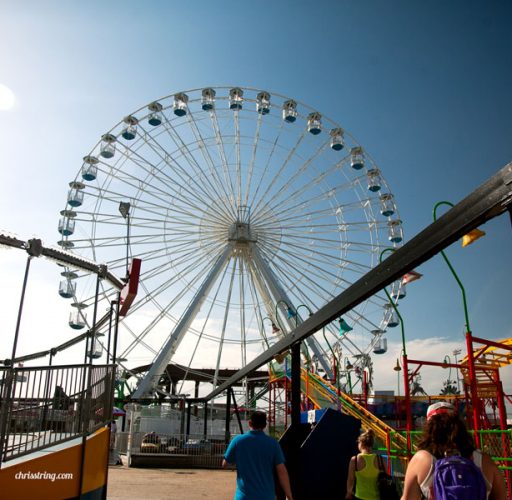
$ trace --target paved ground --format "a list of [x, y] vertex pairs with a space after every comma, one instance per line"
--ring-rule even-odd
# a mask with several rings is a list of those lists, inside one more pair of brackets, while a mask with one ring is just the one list
[[233, 499], [235, 490], [236, 472], [232, 470], [173, 469], [128, 468], [127, 466], [109, 466], [107, 500], [162, 500], [166, 499], [179, 500], [199, 500], [205, 498], [223, 500]]

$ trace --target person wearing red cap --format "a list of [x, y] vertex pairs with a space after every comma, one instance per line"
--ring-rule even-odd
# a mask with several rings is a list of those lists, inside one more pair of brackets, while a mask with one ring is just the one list
[[456, 413], [455, 407], [451, 403], [445, 402], [439, 402], [431, 405], [427, 408], [427, 412], [426, 417], [428, 421], [432, 416], [436, 415], [445, 414], [452, 414]]
[[427, 418], [422, 437], [418, 445], [418, 450], [412, 458], [406, 470], [402, 500], [408, 500], [435, 499], [433, 487], [434, 465], [436, 461], [446, 456], [457, 454], [472, 460], [482, 472], [485, 483], [487, 499], [498, 500], [505, 500], [506, 496], [504, 478], [490, 456], [475, 449], [472, 438], [468, 432], [464, 423], [459, 417], [454, 406], [446, 402], [431, 404], [427, 410]]

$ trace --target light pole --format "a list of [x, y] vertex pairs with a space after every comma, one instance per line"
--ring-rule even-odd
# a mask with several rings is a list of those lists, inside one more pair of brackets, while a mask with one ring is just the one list
[[[295, 309], [295, 313], [296, 327], [298, 326], [298, 321], [299, 317], [298, 312], [301, 307], [303, 307], [307, 309], [310, 318], [313, 314], [312, 310], [307, 305], [303, 304], [299, 304]], [[309, 351], [308, 347], [305, 342], [304, 345], [306, 353], [306, 358], [308, 370], [309, 372], [311, 369], [312, 359], [309, 353]]]
[[[107, 274], [107, 265], [100, 265], [96, 277], [96, 286], [94, 299], [93, 318], [92, 327], [85, 338], [86, 344], [83, 373], [82, 374], [82, 388], [80, 400], [80, 404], [79, 425], [81, 425], [82, 440], [81, 449], [81, 457], [79, 475], [79, 495], [81, 499], [82, 497], [84, 482], [85, 451], [88, 432], [88, 428], [90, 405], [92, 398], [92, 385], [91, 381], [92, 377], [93, 355], [95, 351], [97, 339], [97, 314], [100, 284], [101, 280], [105, 278]], [[110, 395], [112, 395], [113, 385], [112, 381], [110, 389]], [[88, 352], [89, 346], [89, 337], [91, 338], [90, 347], [90, 352]], [[111, 398], [108, 402], [111, 412]]]
[[339, 377], [340, 363], [338, 357], [337, 357], [335, 352], [328, 340], [326, 335], [325, 328], [324, 326], [322, 329], [322, 333], [325, 340], [333, 357], [334, 369], [335, 378], [336, 386], [338, 393], [338, 397], [340, 392]]
[[[301, 389], [301, 342], [299, 341], [291, 345], [291, 425], [295, 428], [300, 425], [300, 411]], [[276, 304], [275, 309], [276, 317], [276, 321], [279, 322], [279, 317], [278, 308], [281, 303], [285, 305], [287, 314], [290, 318], [297, 315], [284, 300], [279, 300]]]
[[462, 354], [460, 349], [454, 349], [452, 353], [454, 357], [455, 361], [456, 366], [457, 364], [456, 373], [457, 390], [460, 394], [459, 372], [458, 361], [458, 355]]
[[262, 335], [264, 343], [266, 344], [267, 350], [270, 346], [265, 334], [264, 320], [268, 320], [271, 322], [272, 328], [272, 332], [273, 334], [277, 334], [280, 330], [280, 329], [274, 322], [270, 317], [267, 316], [261, 319], [262, 323], [263, 335]]
[[354, 367], [350, 361], [346, 356], [343, 365], [344, 369], [345, 367], [345, 372], [347, 375], [347, 379], [349, 394], [352, 395], [352, 378], [350, 377], [350, 373], [351, 371]]
[[[117, 348], [119, 319], [119, 315], [121, 300], [121, 292], [118, 292], [117, 299], [111, 302], [109, 326], [109, 349], [110, 347], [110, 341], [112, 321], [112, 317], [114, 314], [114, 335], [112, 349], [112, 361], [115, 366], [114, 367], [115, 373], [117, 370]], [[129, 252], [130, 246], [130, 210], [131, 206], [130, 202], [121, 201], [119, 204], [119, 211], [126, 223], [126, 264], [125, 262], [126, 269], [125, 280], [128, 284], [130, 277]], [[115, 381], [113, 376], [111, 392], [111, 397], [115, 396], [114, 395]], [[107, 364], [108, 362], [108, 355], [107, 357]]]
[[[284, 397], [285, 401], [284, 408], [284, 413], [285, 427], [287, 427], [288, 405], [288, 382], [289, 368], [287, 360], [290, 351], [285, 351], [280, 353], [274, 357], [278, 364], [284, 364], [283, 368], [284, 384]], [[272, 334], [276, 334], [281, 331], [272, 318], [268, 316], [262, 318], [263, 340], [267, 348], [271, 348], [265, 335], [264, 321], [267, 320], [271, 322], [272, 330]], [[273, 382], [269, 383], [269, 418], [272, 413], [272, 386]], [[272, 364], [270, 364], [270, 370], [273, 371]], [[274, 419], [274, 429], [276, 424]], [[274, 397], [274, 406], [275, 404], [275, 395]], [[234, 394], [233, 399], [234, 401]]]
[[[298, 325], [298, 311], [300, 307], [305, 307], [308, 311], [310, 316], [313, 314], [311, 310], [307, 305], [303, 304], [299, 304], [294, 310], [286, 301], [281, 299], [276, 303], [275, 308], [275, 315], [276, 321], [281, 328], [284, 334], [285, 331], [282, 327], [281, 323], [279, 319], [279, 307], [282, 303], [286, 309], [286, 313], [289, 319], [295, 318], [295, 327], [299, 326]], [[303, 354], [306, 360], [306, 365], [309, 371], [311, 360], [311, 358], [309, 354], [309, 350], [306, 343], [301, 343], [303, 346]]]
[[[466, 332], [465, 336], [466, 340], [469, 377], [471, 381], [471, 401], [473, 410], [472, 412], [475, 441], [476, 446], [480, 447], [480, 437], [478, 432], [479, 428], [480, 408], [480, 403], [478, 397], [478, 393], [475, 382], [476, 378], [473, 353], [473, 345], [469, 319], [465, 288], [460, 279], [445, 253], [442, 249], [440, 252], [447, 265], [455, 279], [461, 291], [465, 320]], [[450, 202], [446, 201], [440, 201], [435, 204], [433, 210], [433, 219], [435, 223], [437, 220], [437, 209], [442, 205], [446, 205], [453, 209], [454, 205]]]
[[[407, 357], [406, 346], [405, 335], [403, 318], [402, 317], [395, 302], [393, 301], [386, 288], [383, 288], [384, 291], [387, 297], [389, 302], [395, 311], [399, 318], [400, 322], [401, 329], [402, 351], [404, 356]], [[394, 252], [396, 249], [389, 247], [386, 248], [380, 253], [379, 262], [382, 263], [382, 259], [385, 253], [390, 252]]]
[[42, 242], [38, 239], [32, 239], [27, 242], [26, 250], [29, 255], [27, 258], [17, 319], [12, 348], [12, 352], [9, 366], [0, 391], [0, 396], [2, 396], [2, 403], [0, 411], [0, 464], [4, 461], [7, 454], [7, 448], [6, 433], [9, 422], [8, 412], [10, 408], [12, 396], [11, 392], [15, 377], [15, 366], [14, 366], [16, 355], [20, 328], [27, 285], [31, 261], [33, 257], [39, 257], [42, 253]]
[[341, 368], [340, 361], [334, 350], [328, 340], [325, 331], [325, 327], [322, 328], [322, 333], [325, 340], [333, 357], [333, 375], [334, 373], [337, 395], [336, 399], [339, 411], [341, 411], [341, 407], [340, 394], [341, 393], [340, 386], [340, 375], [339, 373]]
[[[460, 288], [462, 296], [463, 306], [464, 310], [466, 331], [469, 332], [471, 331], [470, 327], [466, 296], [465, 290], [463, 285], [461, 281], [450, 262], [445, 253], [443, 249], [440, 252]], [[437, 222], [437, 211], [438, 207], [442, 205], [446, 205], [452, 208], [455, 206], [451, 202], [445, 201], [441, 201], [436, 203], [433, 209], [433, 220]]]
[[[407, 448], [407, 453], [410, 458], [412, 445], [411, 441], [412, 421], [411, 408], [408, 364], [406, 347], [404, 322], [396, 304], [391, 298], [386, 288], [383, 288], [384, 291], [391, 305], [395, 311], [399, 319], [401, 329], [402, 351], [402, 364], [404, 380], [404, 393], [406, 409]], [[383, 255], [388, 252], [394, 252], [395, 248], [388, 247], [381, 251], [379, 258], [379, 262], [382, 263]], [[399, 377], [400, 372], [396, 368], [401, 366], [397, 363], [397, 367], [395, 367], [395, 371], [397, 371]]]
[[130, 236], [130, 212], [131, 204], [128, 202], [120, 202], [119, 207], [119, 211], [124, 219], [127, 221], [126, 246], [126, 276], [128, 279], [129, 269], [129, 258]]
[[452, 394], [452, 382], [456, 382], [451, 380], [451, 366], [452, 364], [451, 359], [449, 355], [445, 355], [443, 362], [443, 368], [445, 368], [449, 367], [448, 376], [446, 382], [445, 381], [446, 387], [446, 391], [448, 394]]
[[310, 317], [311, 315], [312, 317], [313, 313], [309, 306], [308, 306], [304, 304], [300, 304], [296, 307], [296, 311], [298, 314], [299, 309], [302, 307], [306, 308]]
[[[312, 358], [310, 355], [308, 347], [306, 343], [303, 343], [304, 347], [306, 360], [306, 369], [305, 392], [305, 406], [308, 411], [310, 402], [309, 397], [310, 389], [309, 391], [310, 383], [310, 375], [312, 364]], [[310, 316], [314, 315], [311, 310], [306, 304], [300, 304], [296, 306], [294, 314], [292, 314], [295, 318], [295, 326], [298, 327], [299, 314], [298, 312], [301, 306], [302, 307], [306, 308]], [[288, 313], [293, 312], [289, 306]]]
[[396, 366], [392, 369], [397, 372], [397, 396], [400, 397], [400, 372], [402, 368], [401, 367], [399, 361], [398, 357], [396, 361]]
[[289, 318], [290, 318], [297, 315], [296, 314], [287, 303], [287, 302], [281, 299], [276, 302], [275, 309], [275, 314], [276, 320], [279, 324], [280, 323], [279, 318], [279, 306], [282, 304], [286, 307], [286, 312]]
[[347, 378], [347, 382], [348, 382], [350, 394], [352, 395], [352, 384], [350, 372], [353, 368], [353, 366], [347, 356], [344, 359], [344, 367], [346, 372]]

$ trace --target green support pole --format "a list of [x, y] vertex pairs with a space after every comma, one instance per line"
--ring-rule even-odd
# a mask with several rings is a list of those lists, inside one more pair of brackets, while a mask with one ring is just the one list
[[[471, 393], [473, 413], [473, 423], [475, 434], [475, 441], [478, 448], [480, 445], [479, 431], [480, 403], [478, 397], [478, 392], [476, 386], [476, 381], [474, 363], [473, 352], [472, 335], [470, 325], [465, 289], [460, 279], [445, 253], [442, 249], [441, 254], [457, 283], [461, 291], [465, 319], [466, 333], [466, 344], [468, 352], [468, 366], [470, 375], [471, 387]], [[437, 210], [440, 205], [446, 205], [453, 209], [454, 205], [450, 202], [446, 201], [440, 201], [434, 205], [433, 212], [433, 220], [437, 222]]]
[[[471, 331], [469, 319], [465, 289], [460, 279], [455, 271], [446, 254], [442, 249], [440, 252], [460, 288], [462, 296], [463, 304], [466, 326], [466, 331]], [[455, 206], [451, 202], [445, 201], [441, 201], [436, 203], [433, 209], [433, 220], [437, 222], [437, 208], [442, 205], [446, 205], [452, 208]]]
[[[412, 422], [410, 392], [408, 370], [408, 364], [406, 346], [404, 322], [396, 304], [391, 298], [386, 288], [383, 288], [384, 291], [390, 303], [397, 314], [400, 322], [402, 345], [402, 359], [404, 386], [404, 393], [406, 408], [406, 418], [407, 440], [407, 454], [409, 458], [411, 456], [412, 444], [411, 438]], [[384, 253], [396, 251], [392, 248], [386, 248], [380, 253], [379, 261], [381, 264]]]

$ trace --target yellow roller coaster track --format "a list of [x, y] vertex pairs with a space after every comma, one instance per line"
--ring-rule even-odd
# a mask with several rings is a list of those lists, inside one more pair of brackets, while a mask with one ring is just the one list
[[336, 387], [320, 377], [312, 373], [308, 373], [305, 369], [301, 369], [302, 390], [314, 404], [317, 409], [325, 407], [326, 403], [331, 406], [340, 406], [341, 411], [360, 420], [362, 425], [363, 429], [372, 429], [379, 438], [385, 443], [388, 436], [392, 448], [397, 449], [406, 449], [407, 443], [405, 437], [398, 433], [391, 427], [376, 417], [365, 408], [345, 393], [337, 391]]

